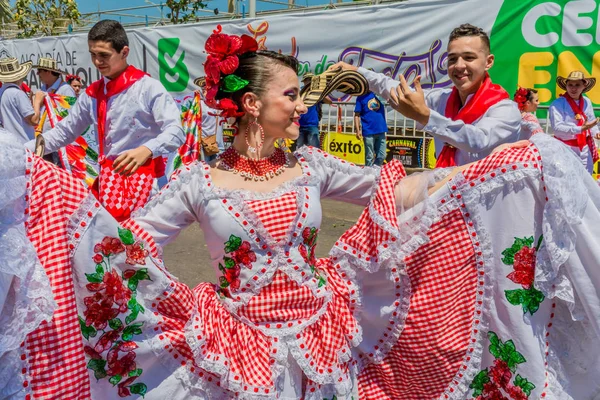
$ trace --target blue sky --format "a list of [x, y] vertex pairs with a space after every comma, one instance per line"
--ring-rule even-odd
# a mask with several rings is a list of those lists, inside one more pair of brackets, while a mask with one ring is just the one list
[[[112, 10], [122, 8], [142, 6], [149, 6], [149, 8], [127, 11], [123, 11], [122, 13], [134, 14], [143, 16], [160, 17], [160, 8], [156, 6], [152, 6], [148, 3], [160, 4], [162, 0], [76, 0], [81, 13], [97, 12], [100, 8], [101, 11]], [[216, 8], [225, 12], [227, 9], [227, 0], [208, 0], [207, 10], [213, 10]], [[324, 5], [329, 4], [329, 0], [296, 0], [296, 4], [305, 6]], [[257, 1], [257, 7], [258, 11], [265, 10], [271, 10], [288, 7], [284, 6], [280, 6], [276, 4]], [[144, 22], [145, 18], [139, 18], [135, 19], [128, 17], [122, 16], [122, 22], [131, 22], [134, 20]], [[238, 0], [241, 8], [241, 4], [245, 4], [246, 13], [248, 9], [248, 0]], [[163, 11], [165, 18], [169, 10], [165, 5]], [[106, 16], [102, 18], [120, 19], [118, 16]], [[287, 3], [287, 0], [274, 0], [280, 2]], [[10, 2], [14, 5], [14, 0]], [[213, 15], [207, 13], [205, 15]]]

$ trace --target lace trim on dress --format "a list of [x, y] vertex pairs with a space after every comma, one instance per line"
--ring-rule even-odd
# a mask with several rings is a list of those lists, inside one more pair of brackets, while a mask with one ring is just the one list
[[26, 335], [35, 329], [44, 321], [50, 321], [56, 306], [47, 276], [39, 260], [35, 249], [27, 236], [24, 225], [28, 205], [27, 201], [30, 183], [29, 176], [33, 160], [32, 154], [8, 143], [1, 143], [0, 148], [0, 176], [9, 176], [1, 185], [4, 189], [0, 195], [0, 274], [13, 281], [6, 295], [0, 316], [0, 353], [18, 348]]
[[534, 285], [548, 298], [557, 297], [566, 302], [574, 320], [584, 319], [583, 312], [579, 310], [577, 295], [563, 268], [561, 268], [575, 249], [576, 233], [572, 227], [580, 223], [586, 208], [590, 194], [583, 179], [589, 175], [575, 156], [570, 152], [558, 141], [546, 135], [535, 135], [530, 140], [535, 144], [543, 162], [543, 178], [547, 195], [547, 200], [543, 213], [542, 227], [545, 245], [540, 248], [537, 255], [537, 264]]
[[[0, 196], [0, 282], [3, 282], [0, 298], [0, 365], [16, 366], [27, 362], [22, 356], [24, 349], [21, 345], [28, 334], [38, 328], [41, 323], [51, 321], [56, 306], [48, 278], [37, 256], [36, 250], [28, 238], [25, 227], [28, 210], [28, 197], [30, 189], [30, 173], [33, 161], [33, 155], [19, 146], [0, 140], [0, 176], [3, 177], [0, 185], [3, 189]], [[9, 370], [0, 368], [0, 394], [10, 395], [31, 391], [23, 388], [23, 375], [13, 369]]]

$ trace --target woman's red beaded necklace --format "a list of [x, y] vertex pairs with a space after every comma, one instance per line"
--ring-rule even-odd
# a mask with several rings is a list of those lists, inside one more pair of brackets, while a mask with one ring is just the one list
[[241, 154], [231, 146], [217, 157], [221, 160], [220, 166], [227, 170], [251, 180], [258, 181], [263, 181], [267, 179], [272, 178], [282, 173], [289, 164], [288, 154], [279, 148], [275, 148], [274, 152], [269, 157], [254, 159], [246, 157]]

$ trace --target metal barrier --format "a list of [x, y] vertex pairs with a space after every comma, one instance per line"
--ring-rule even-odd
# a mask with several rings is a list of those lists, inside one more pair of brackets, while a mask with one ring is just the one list
[[[337, 132], [354, 133], [354, 114], [355, 102], [335, 102], [330, 105], [322, 105], [323, 117], [320, 122], [320, 132]], [[432, 137], [424, 131], [417, 128], [417, 122], [404, 116], [393, 109], [385, 103], [386, 111], [386, 117], [388, 128], [388, 135], [416, 138]]]

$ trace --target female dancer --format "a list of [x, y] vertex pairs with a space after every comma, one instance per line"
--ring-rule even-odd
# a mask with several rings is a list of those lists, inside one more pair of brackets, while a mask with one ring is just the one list
[[[391, 163], [380, 170], [355, 166], [306, 146], [289, 156], [274, 149], [273, 140], [298, 136], [297, 118], [306, 109], [299, 96], [294, 59], [274, 53], [258, 51], [250, 38], [215, 34], [208, 40], [206, 70], [215, 104], [226, 116], [238, 118], [239, 131], [232, 148], [212, 164], [196, 163], [177, 172], [164, 190], [122, 227], [72, 177], [8, 143], [0, 146], [0, 179], [12, 189], [0, 197], [2, 240], [0, 248], [1, 291], [0, 390], [4, 397], [92, 398], [105, 399], [143, 395], [147, 399], [229, 398], [256, 399], [337, 399], [592, 398], [599, 389], [597, 337], [600, 312], [598, 266], [599, 190], [572, 160], [543, 136], [532, 145], [502, 150], [461, 170], [443, 170], [407, 178], [400, 163]], [[192, 290], [172, 277], [161, 264], [158, 245], [170, 242], [182, 228], [198, 220], [205, 233], [219, 285], [204, 283]], [[327, 259], [316, 260], [314, 253], [321, 216], [320, 197], [328, 197], [368, 206], [355, 226], [340, 238]]]
[[519, 88], [515, 93], [513, 97], [514, 101], [517, 103], [522, 116], [520, 138], [526, 140], [531, 138], [535, 134], [544, 132], [535, 114], [539, 104], [539, 100], [537, 90], [526, 88]]

